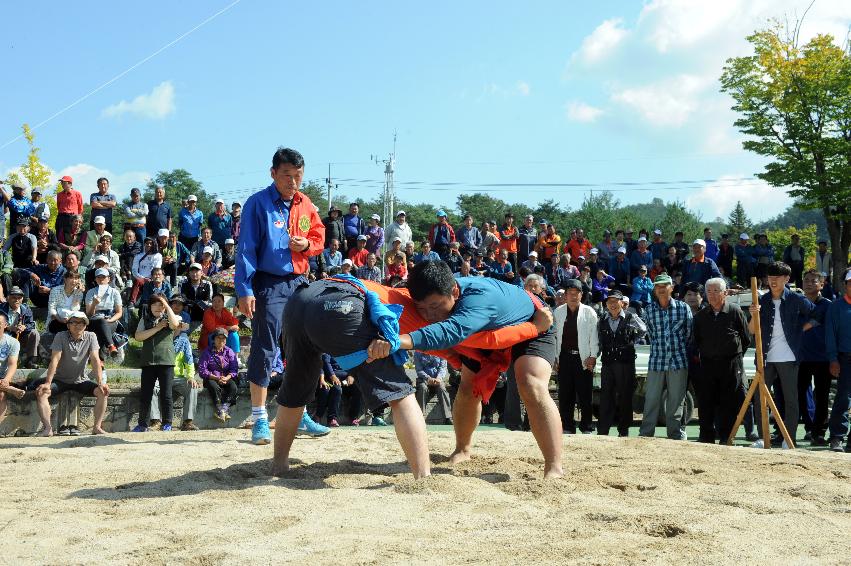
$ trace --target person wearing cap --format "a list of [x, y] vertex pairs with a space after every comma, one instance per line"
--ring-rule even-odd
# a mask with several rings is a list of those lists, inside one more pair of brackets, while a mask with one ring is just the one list
[[41, 198], [43, 198], [43, 191], [37, 187], [32, 189], [31, 194], [31, 199], [33, 204], [34, 210], [32, 217], [33, 221], [36, 222], [42, 219], [48, 221], [51, 216], [51, 211], [49, 203]]
[[97, 247], [100, 243], [102, 237], [107, 234], [111, 236], [113, 235], [108, 231], [105, 217], [100, 215], [93, 218], [91, 221], [93, 228], [87, 232], [85, 248], [85, 254], [83, 260], [83, 264], [88, 264]]
[[447, 213], [441, 209], [437, 211], [437, 222], [432, 225], [429, 231], [428, 238], [431, 248], [441, 259], [445, 258], [449, 253], [449, 244], [456, 241], [454, 230], [448, 221]]
[[646, 266], [648, 271], [652, 268], [653, 262], [653, 256], [648, 247], [648, 243], [646, 237], [640, 236], [637, 242], [637, 248], [630, 254], [629, 259], [631, 271], [631, 278], [638, 276], [639, 267], [642, 265]]
[[394, 221], [385, 229], [385, 240], [391, 242], [398, 237], [401, 241], [401, 248], [404, 249], [408, 242], [412, 242], [412, 231], [407, 219], [406, 211], [400, 210], [396, 212]]
[[645, 391], [645, 401], [640, 436], [655, 437], [655, 430], [664, 392], [667, 388], [667, 400], [665, 406], [665, 419], [668, 439], [684, 440], [681, 428], [684, 402], [687, 390], [688, 362], [687, 347], [692, 331], [693, 316], [687, 304], [672, 297], [673, 291], [673, 281], [669, 275], [663, 274], [654, 279], [654, 293], [656, 300], [650, 302], [644, 310], [642, 318], [647, 326], [651, 347]]
[[115, 288], [120, 292], [123, 286], [119, 286], [116, 280], [116, 272], [114, 272], [109, 264], [109, 260], [107, 256], [99, 255], [92, 256], [90, 265], [83, 275], [84, 286], [87, 291], [97, 286], [96, 273], [98, 269], [106, 269], [109, 275], [109, 286]]
[[130, 203], [125, 205], [125, 222], [123, 228], [124, 230], [131, 229], [134, 231], [136, 241], [141, 245], [147, 235], [146, 224], [148, 213], [148, 205], [141, 200], [141, 190], [135, 187], [130, 190]]
[[739, 235], [739, 239], [734, 249], [734, 254], [736, 258], [736, 279], [739, 284], [746, 287], [750, 287], [750, 279], [754, 274], [754, 269], [756, 262], [753, 252], [753, 246], [749, 245], [750, 236], [744, 232]]
[[112, 234], [104, 233], [100, 238], [98, 243], [89, 258], [87, 267], [93, 266], [95, 262], [94, 258], [98, 256], [104, 256], [106, 259], [107, 267], [112, 271], [112, 276], [115, 280], [115, 286], [122, 288], [124, 287], [123, 277], [121, 275], [122, 268], [120, 255], [117, 251], [113, 249], [113, 243], [114, 239]]
[[478, 254], [483, 244], [483, 237], [480, 231], [474, 224], [473, 216], [469, 214], [465, 214], [461, 225], [456, 232], [456, 240], [460, 246], [460, 250], [462, 254], [467, 253], [474, 255]]
[[370, 254], [379, 254], [381, 249], [384, 245], [385, 239], [384, 231], [380, 224], [380, 215], [376, 214], [372, 214], [368, 222], [368, 225], [365, 231], [367, 238], [366, 248]]
[[842, 451], [843, 438], [847, 437], [844, 449], [846, 453], [851, 453], [851, 434], [849, 434], [849, 407], [851, 407], [851, 268], [844, 275], [844, 294], [833, 302], [827, 312], [825, 322], [826, 348], [830, 374], [837, 379], [837, 389], [829, 421], [830, 450], [837, 452]]
[[231, 418], [230, 408], [236, 401], [238, 393], [237, 376], [239, 367], [236, 352], [226, 345], [227, 333], [223, 328], [217, 328], [210, 333], [209, 345], [201, 351], [199, 363], [199, 374], [203, 381], [204, 386], [210, 393], [211, 400], [215, 408], [215, 415], [218, 420], [225, 422]]
[[232, 236], [232, 220], [231, 216], [226, 210], [224, 200], [220, 198], [215, 200], [215, 207], [213, 212], [208, 215], [207, 220], [207, 226], [212, 229], [212, 239], [218, 244], [220, 248], [224, 245], [224, 241]]
[[561, 284], [565, 292], [565, 304], [559, 307], [553, 312], [554, 326], [556, 333], [556, 352], [558, 363], [559, 410], [563, 431], [570, 434], [576, 434], [576, 423], [574, 417], [575, 407], [578, 399], [581, 416], [579, 430], [587, 435], [593, 431], [592, 420], [592, 396], [593, 372], [599, 352], [597, 327], [598, 317], [594, 309], [582, 303], [582, 286], [577, 279], [568, 279]]
[[154, 199], [147, 203], [148, 211], [146, 218], [146, 233], [156, 235], [161, 228], [165, 228], [171, 231], [173, 213], [170, 205], [165, 199], [165, 189], [161, 186], [156, 186], [154, 190]]
[[239, 321], [230, 311], [224, 307], [224, 295], [220, 292], [216, 292], [213, 296], [210, 308], [205, 311], [198, 343], [199, 352], [207, 349], [209, 337], [214, 330], [221, 328], [225, 330], [227, 334], [227, 345], [235, 352], [240, 353], [240, 341], [238, 333], [239, 327]]
[[153, 270], [162, 268], [162, 256], [158, 251], [154, 238], [149, 236], [145, 238], [143, 246], [143, 251], [134, 258], [131, 271], [134, 283], [131, 295], [131, 302], [135, 304], [144, 284], [151, 279]]
[[159, 294], [150, 296], [146, 303], [148, 308], [140, 310], [140, 319], [133, 337], [141, 343], [140, 364], [142, 369], [140, 381], [141, 387], [139, 401], [139, 422], [132, 432], [143, 432], [148, 431], [151, 402], [156, 382], [160, 387], [159, 394], [160, 408], [162, 412], [162, 431], [172, 431], [173, 411], [172, 396], [175, 360], [173, 341], [173, 333], [180, 329], [181, 319], [174, 313], [168, 301], [168, 295]]
[[458, 241], [450, 243], [448, 256], [444, 260], [453, 272], [456, 273], [460, 270], [461, 264], [464, 260], [460, 252], [460, 245]]
[[[95, 334], [85, 330], [89, 320], [83, 311], [70, 311], [68, 315], [68, 324], [67, 329], [56, 334], [51, 345], [51, 358], [45, 377], [35, 381], [31, 386], [36, 392], [37, 409], [43, 426], [40, 436], [52, 436], [50, 397], [72, 390], [80, 395], [96, 397], [92, 434], [105, 434], [102, 424], [106, 410], [109, 387], [104, 379], [98, 344]], [[91, 366], [95, 379], [86, 379], [86, 365]]]
[[222, 260], [221, 249], [216, 241], [212, 240], [212, 229], [208, 226], [202, 229], [201, 234], [201, 238], [195, 242], [193, 246], [190, 250], [190, 263], [201, 263], [203, 256], [203, 252], [205, 248], [212, 248], [212, 257], [213, 261], [216, 265], [220, 265]]
[[186, 297], [186, 306], [192, 321], [199, 322], [203, 320], [204, 312], [212, 307], [212, 296], [217, 292], [216, 286], [211, 282], [203, 278], [201, 265], [197, 263], [192, 263], [189, 268], [186, 279], [182, 284], [180, 290], [181, 294]]
[[667, 253], [668, 244], [663, 239], [663, 232], [660, 228], [656, 228], [653, 232], [652, 241], [649, 246], [649, 249], [653, 258], [661, 260]]
[[26, 298], [30, 300], [35, 307], [43, 308], [48, 305], [52, 289], [62, 286], [63, 280], [66, 270], [62, 265], [62, 254], [57, 251], [50, 251], [47, 256], [47, 264], [40, 264], [18, 270], [16, 270], [14, 278], [19, 281], [19, 285], [24, 292]]
[[632, 400], [636, 385], [636, 356], [635, 343], [647, 333], [647, 327], [640, 317], [624, 308], [624, 295], [617, 289], [610, 293], [605, 302], [605, 309], [599, 320], [597, 330], [602, 364], [601, 373], [600, 408], [597, 433], [604, 436], [608, 435], [612, 425], [616, 426], [620, 437], [628, 437], [633, 415], [633, 407]]
[[[328, 214], [323, 220], [323, 224], [325, 228], [325, 236], [324, 249], [327, 250], [331, 247], [332, 240], [337, 240], [337, 249], [344, 253], [346, 251], [345, 246], [345, 233], [343, 223], [341, 210], [337, 207], [332, 205], [329, 209]], [[326, 264], [327, 266], [327, 257]]]
[[[36, 328], [33, 314], [31, 308], [24, 303], [24, 293], [20, 287], [15, 286], [10, 289], [7, 302], [0, 303], [0, 312], [6, 315], [7, 326], [5, 332], [19, 342], [23, 351], [22, 362], [21, 367], [35, 367], [36, 358], [38, 354], [38, 348], [40, 341], [40, 335]], [[0, 368], [0, 376], [4, 375], [2, 368]], [[0, 345], [0, 353], [4, 347]]]
[[721, 277], [721, 274], [714, 260], [710, 258], [705, 254], [706, 244], [703, 240], [698, 239], [694, 241], [692, 248], [692, 259], [684, 264], [683, 269], [682, 286], [691, 282], [696, 282], [704, 285], [711, 278]]
[[590, 254], [590, 249], [593, 247], [591, 243], [585, 236], [584, 230], [578, 227], [575, 232], [575, 236], [570, 239], [565, 246], [565, 250], [570, 253], [572, 258], [575, 260], [580, 256], [587, 258]]
[[117, 201], [114, 194], [109, 193], [109, 182], [107, 178], [102, 177], [97, 180], [96, 184], [98, 191], [90, 195], [91, 217], [89, 230], [95, 229], [95, 221], [97, 217], [103, 217], [105, 226], [105, 232], [112, 233], [113, 226], [113, 210], [117, 204]]
[[633, 237], [634, 231], [631, 227], [624, 230], [624, 239], [622, 244], [627, 250], [627, 258], [631, 257], [631, 253], [639, 246], [637, 240]]
[[191, 250], [200, 237], [201, 229], [204, 219], [204, 215], [197, 207], [197, 196], [193, 194], [187, 196], [186, 206], [182, 207], [178, 214], [178, 239], [187, 249]]
[[[283, 330], [284, 310], [290, 297], [305, 283], [309, 268], [309, 257], [321, 254], [325, 239], [325, 229], [313, 203], [305, 194], [299, 191], [304, 173], [304, 158], [298, 151], [288, 148], [279, 148], [273, 155], [270, 173], [273, 182], [265, 189], [249, 197], [244, 206], [234, 279], [234, 284], [240, 311], [252, 321], [252, 343], [247, 363], [253, 416], [252, 443], [264, 445], [271, 441], [266, 403], [266, 395], [271, 373], [279, 357]], [[305, 412], [299, 425], [302, 431], [309, 434], [326, 434], [328, 430], [316, 425]]]
[[87, 232], [83, 228], [83, 221], [82, 216], [75, 215], [66, 222], [65, 227], [62, 231], [57, 231], [57, 238], [58, 244], [63, 253], [73, 250], [82, 254], [86, 247], [88, 236]]
[[354, 268], [354, 264], [353, 264], [352, 260], [347, 258], [342, 263], [340, 269], [340, 273], [345, 274], [351, 274]]
[[791, 244], [785, 247], [782, 258], [783, 262], [790, 266], [792, 272], [791, 277], [791, 281], [797, 288], [801, 288], [803, 284], [803, 278], [804, 264], [806, 257], [807, 251], [800, 243], [800, 236], [794, 233], [791, 237]]
[[115, 343], [115, 333], [117, 325], [123, 314], [123, 308], [121, 294], [116, 288], [110, 285], [111, 273], [106, 267], [99, 267], [94, 270], [96, 286], [88, 290], [85, 295], [85, 311], [89, 320], [89, 329], [97, 335], [99, 347], [106, 347], [109, 356], [114, 357], [119, 353]]
[[[236, 262], [236, 241], [232, 238], [227, 238], [224, 242], [222, 250], [222, 258], [221, 269], [223, 270], [228, 269], [234, 266]], [[187, 253], [187, 260], [188, 258], [188, 251]]]
[[9, 214], [10, 226], [15, 227], [20, 219], [24, 219], [29, 222], [30, 219], [35, 212], [35, 207], [31, 200], [27, 197], [22, 183], [15, 183], [13, 186], [13, 193], [6, 205], [9, 210]]
[[30, 225], [27, 217], [19, 217], [17, 225], [14, 226], [15, 232], [5, 243], [2, 247], [3, 252], [10, 251], [12, 262], [15, 268], [29, 268], [39, 263], [37, 259], [38, 241], [36, 237], [30, 233]]
[[350, 259], [355, 267], [360, 267], [366, 264], [366, 259], [370, 252], [366, 249], [366, 245], [368, 238], [365, 234], [357, 235], [355, 246], [350, 249], [348, 253], [348, 259]]
[[649, 305], [654, 288], [653, 280], [648, 276], [647, 267], [641, 264], [638, 275], [632, 281], [632, 292], [631, 301], [634, 305], [636, 303], [642, 308]]
[[540, 223], [546, 225], [544, 229], [539, 231], [539, 237], [536, 249], [539, 255], [539, 260], [546, 263], [553, 254], [559, 255], [562, 242], [561, 238], [556, 232], [554, 225], [543, 220]]
[[628, 250], [626, 246], [621, 246], [617, 249], [613, 258], [611, 259], [608, 272], [613, 276], [619, 289], [627, 296], [632, 292], [631, 285], [632, 278], [631, 274], [632, 272], [630, 262], [627, 256]]
[[73, 179], [68, 175], [61, 177], [60, 182], [62, 190], [58, 192], [56, 197], [57, 207], [57, 216], [55, 228], [57, 235], [67, 230], [71, 223], [74, 216], [82, 216], [83, 212], [83, 201], [81, 193], [73, 188]]
[[354, 202], [349, 204], [349, 212], [342, 217], [346, 243], [345, 249], [347, 253], [356, 247], [358, 236], [365, 234], [366, 228], [366, 223], [359, 215], [359, 205]]
[[535, 271], [535, 268], [540, 265], [542, 265], [538, 260], [538, 253], [534, 250], [528, 253], [527, 260], [523, 262], [520, 267], [524, 267], [529, 269], [530, 273]]

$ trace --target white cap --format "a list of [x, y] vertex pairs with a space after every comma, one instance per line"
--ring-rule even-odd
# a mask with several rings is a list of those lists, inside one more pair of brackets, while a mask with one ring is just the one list
[[227, 238], [224, 242], [225, 245], [231, 244], [235, 244], [235, 241], [231, 238]]
[[538, 257], [538, 255], [536, 251], [531, 251], [528, 255], [528, 257]]
[[189, 268], [190, 271], [194, 269], [202, 270], [202, 266], [198, 263], [192, 263]]
[[104, 255], [100, 255], [100, 254], [94, 256], [92, 262], [93, 264], [99, 261], [101, 261], [105, 263], [109, 263], [109, 259]]
[[376, 214], [372, 214], [371, 217], [371, 219], [375, 220], [380, 221], [381, 218], [380, 215]]
[[169, 236], [169, 230], [166, 228], [162, 228], [158, 230], [158, 237], [164, 236], [167, 237]]
[[357, 240], [367, 241], [368, 239], [369, 238], [365, 235], [362, 234], [357, 237]]
[[597, 255], [599, 252], [597, 248], [591, 248], [589, 252], [590, 255]]
[[95, 277], [102, 276], [108, 276], [111, 274], [110, 273], [107, 269], [103, 268], [99, 268], [95, 270]]
[[196, 195], [190, 195], [187, 197], [187, 201], [193, 201], [197, 202], [197, 200], [198, 200]]
[[654, 234], [657, 235], [662, 235], [662, 230], [657, 228], [657, 229], [654, 230]]
[[202, 251], [202, 254], [204, 254], [208, 253], [212, 255], [214, 252], [213, 248], [209, 246], [205, 247], [204, 247]]
[[701, 239], [695, 239], [692, 245], [699, 245], [705, 248], [706, 248], [706, 244], [705, 240]]
[[584, 255], [580, 255], [576, 258], [579, 259], [585, 260], [586, 259]]
[[739, 239], [745, 240], [749, 240], [750, 239], [748, 234], [746, 233], [742, 233], [739, 235]]
[[344, 265], [354, 266], [353, 265], [353, 263], [351, 259], [344, 259], [342, 263]]
[[215, 204], [225, 204], [225, 201], [223, 199], [219, 198], [217, 200], [216, 198]]
[[69, 321], [73, 319], [81, 319], [85, 321], [87, 325], [88, 323], [88, 318], [86, 314], [84, 312], [80, 311], [72, 311], [67, 318]]
[[94, 219], [93, 223], [96, 224], [106, 224], [104, 216], [95, 216]]
[[640, 238], [639, 236], [638, 242], [645, 242], [647, 241], [646, 237], [642, 236]]
[[404, 210], [400, 210], [396, 213], [396, 217], [399, 217], [401, 215], [405, 215], [406, 217], [406, 212]]
[[627, 249], [623, 246], [622, 246], [617, 249], [617, 253], [624, 253], [624, 255], [627, 251]]
[[401, 243], [402, 241], [401, 237], [397, 236], [395, 237], [394, 237], [391, 243], [397, 242], [397, 241]]

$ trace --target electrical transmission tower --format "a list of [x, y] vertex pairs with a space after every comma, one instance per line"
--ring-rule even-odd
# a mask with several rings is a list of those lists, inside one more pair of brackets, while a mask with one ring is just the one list
[[[395, 212], [395, 198], [394, 177], [396, 150], [396, 133], [394, 132], [393, 152], [389, 154], [388, 158], [383, 160], [375, 156], [371, 156], [373, 161], [377, 164], [380, 163], [385, 163], [385, 182], [384, 186], [382, 224], [385, 228], [394, 220]], [[390, 242], [385, 244], [389, 246]]]

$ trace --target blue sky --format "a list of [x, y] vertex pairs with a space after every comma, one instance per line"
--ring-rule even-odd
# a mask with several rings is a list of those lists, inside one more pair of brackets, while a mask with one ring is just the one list
[[[324, 179], [329, 161], [342, 193], [369, 199], [380, 194], [384, 168], [369, 161], [371, 155], [388, 156], [397, 130], [397, 193], [403, 200], [453, 205], [458, 192], [484, 191], [511, 202], [536, 202], [549, 198], [575, 206], [590, 188], [483, 188], [474, 185], [494, 183], [587, 183], [596, 190], [613, 189], [624, 204], [659, 197], [684, 200], [708, 219], [726, 215], [739, 198], [756, 220], [781, 212], [790, 201], [782, 192], [749, 179], [762, 168], [763, 160], [743, 152], [728, 99], [718, 92], [718, 78], [725, 58], [748, 53], [743, 37], [769, 20], [803, 13], [810, 1], [774, 0], [551, 2], [341, 2], [305, 3], [241, 0], [184, 38], [35, 130], [43, 161], [59, 175], [71, 174], [84, 194], [93, 191], [96, 177], [109, 176], [114, 192], [123, 196], [157, 171], [181, 167], [190, 171], [211, 193], [238, 200], [267, 183], [270, 157], [277, 145], [296, 147], [306, 156], [308, 179]], [[12, 79], [0, 93], [0, 176], [25, 160], [24, 140], [6, 144], [20, 133], [20, 123], [41, 123], [227, 7], [233, 0], [179, 2], [111, 3], [87, 1], [68, 3], [34, 1], [2, 4], [1, 20], [39, 24], [6, 26], [0, 47], [5, 76]], [[803, 37], [826, 31], [844, 37], [851, 22], [851, 2], [818, 0], [805, 19]], [[653, 181], [695, 181], [668, 185], [622, 185]]]

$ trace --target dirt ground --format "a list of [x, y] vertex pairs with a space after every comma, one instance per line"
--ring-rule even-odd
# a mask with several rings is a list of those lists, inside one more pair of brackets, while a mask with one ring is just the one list
[[247, 431], [229, 429], [194, 433], [115, 434], [102, 437], [0, 438], [0, 520], [3, 536], [0, 564], [265, 564], [289, 562], [320, 564], [459, 564], [620, 563], [710, 564], [781, 560], [787, 563], [851, 563], [851, 459], [848, 455], [708, 446], [663, 440], [565, 436], [565, 479], [541, 481], [542, 462], [531, 434], [496, 430], [476, 433], [477, 457], [452, 469], [445, 458], [453, 446], [451, 432], [429, 432], [435, 475], [423, 481], [413, 481], [391, 429], [339, 429], [323, 439], [297, 439], [292, 454], [298, 461], [288, 478], [269, 478], [271, 447], [256, 447], [247, 442]]

